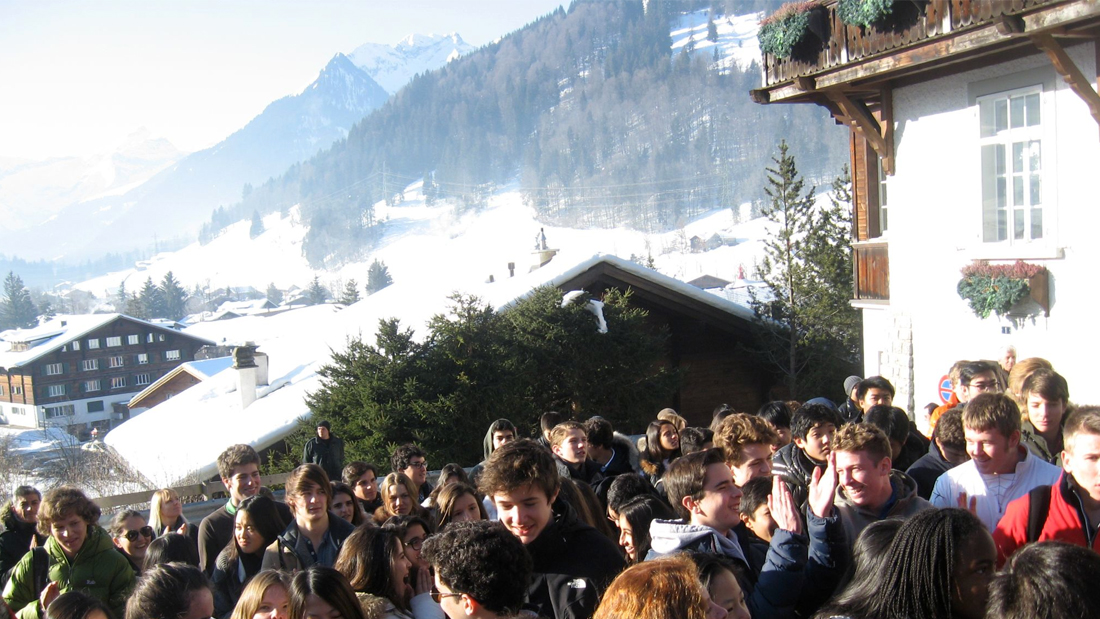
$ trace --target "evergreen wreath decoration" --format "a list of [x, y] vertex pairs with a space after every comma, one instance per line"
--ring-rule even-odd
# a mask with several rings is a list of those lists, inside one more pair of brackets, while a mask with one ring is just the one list
[[774, 13], [761, 21], [758, 37], [762, 51], [781, 59], [786, 59], [791, 57], [795, 47], [804, 39], [810, 28], [810, 22], [811, 12], [820, 6], [820, 0], [808, 0], [801, 2], [792, 2], [784, 4]]
[[846, 24], [853, 26], [870, 27], [875, 24], [880, 23], [893, 12], [895, 0], [839, 0], [836, 9], [836, 13], [840, 20]]
[[1029, 280], [1034, 276], [1046, 272], [1046, 267], [1018, 261], [1011, 265], [992, 265], [985, 261], [979, 260], [961, 269], [962, 276], [957, 286], [957, 291], [960, 297], [967, 301], [975, 315], [984, 319], [993, 313], [1003, 317], [1016, 304], [1028, 296], [1030, 292]]

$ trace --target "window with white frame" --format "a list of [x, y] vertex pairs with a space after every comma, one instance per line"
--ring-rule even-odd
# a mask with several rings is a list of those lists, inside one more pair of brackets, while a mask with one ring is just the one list
[[100, 391], [102, 387], [101, 386], [101, 381], [97, 379], [98, 380], [90, 380], [84, 382], [84, 390], [86, 393]]
[[86, 359], [82, 361], [82, 371], [94, 371], [99, 369], [98, 359]]
[[47, 388], [47, 397], [60, 397], [66, 394], [66, 385], [48, 385]]
[[114, 377], [110, 379], [110, 385], [111, 389], [123, 388], [126, 387], [126, 377]]
[[139, 335], [133, 334], [128, 336], [127, 343], [129, 345], [137, 345], [140, 343], [140, 339]]
[[75, 340], [71, 342], [71, 347], [73, 351], [79, 351], [81, 348], [80, 342], [79, 340]]
[[140, 353], [136, 355], [136, 364], [140, 365], [149, 364], [149, 355], [146, 353]]
[[23, 393], [23, 389], [21, 385], [13, 385], [11, 389], [12, 395], [22, 395]]
[[164, 352], [164, 357], [166, 361], [174, 361], [180, 359], [180, 350], [169, 350]]
[[116, 368], [123, 367], [124, 363], [123, 356], [114, 356], [109, 358], [109, 368]]
[[147, 343], [152, 343], [155, 341], [154, 334], [152, 333], [148, 333], [146, 339]]
[[877, 158], [878, 176], [878, 182], [877, 186], [878, 194], [879, 216], [878, 219], [879, 223], [880, 235], [885, 235], [888, 229], [888, 205], [887, 182], [887, 176], [883, 170], [881, 158]]
[[48, 376], [58, 375], [63, 374], [64, 368], [62, 363], [52, 363], [45, 366], [45, 374]]
[[98, 338], [92, 338], [87, 341], [88, 347], [90, 349], [98, 349], [100, 346], [100, 342]]
[[1043, 160], [1042, 150], [1043, 134], [1042, 85], [1036, 85], [977, 98], [980, 121], [983, 243], [1021, 244], [1044, 239]]
[[106, 343], [107, 347], [117, 347], [122, 345], [121, 336], [106, 337]]
[[74, 415], [75, 411], [75, 405], [61, 405], [63, 406], [49, 407], [44, 407], [45, 418], [51, 418]]
[[144, 373], [136, 375], [135, 380], [135, 385], [147, 385], [151, 382], [150, 378], [150, 374]]

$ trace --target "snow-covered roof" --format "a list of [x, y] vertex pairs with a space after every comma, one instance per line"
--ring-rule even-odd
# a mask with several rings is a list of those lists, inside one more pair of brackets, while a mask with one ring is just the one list
[[[532, 272], [488, 283], [471, 273], [464, 278], [438, 277], [428, 281], [400, 281], [342, 310], [330, 304], [307, 307], [268, 317], [249, 316], [230, 321], [197, 323], [184, 332], [217, 341], [255, 341], [268, 356], [270, 385], [258, 388], [256, 401], [242, 410], [237, 371], [224, 371], [126, 422], [108, 434], [105, 441], [154, 484], [172, 484], [192, 475], [205, 478], [216, 475], [216, 457], [229, 445], [245, 442], [261, 450], [284, 438], [309, 411], [304, 397], [320, 387], [319, 368], [330, 361], [332, 350], [344, 350], [349, 338], [360, 337], [372, 342], [380, 320], [397, 316], [420, 337], [425, 336], [427, 322], [435, 315], [446, 312], [453, 292], [475, 295], [499, 311], [530, 294], [537, 286], [566, 284], [599, 265], [607, 265], [742, 319], [752, 318], [751, 310], [635, 263], [608, 254], [582, 255], [565, 251], [548, 264]], [[150, 439], [168, 434], [172, 437], [170, 449], [162, 441]]]
[[[0, 333], [0, 367], [10, 368], [24, 366], [51, 352], [119, 319], [123, 319], [161, 330], [172, 330], [168, 327], [117, 313], [107, 314], [59, 315], [31, 329], [12, 329]], [[26, 350], [11, 350], [14, 343], [26, 343]]]
[[192, 361], [181, 364], [160, 378], [132, 397], [127, 406], [132, 408], [138, 406], [142, 400], [159, 389], [163, 385], [182, 373], [188, 373], [200, 381], [204, 381], [230, 367], [233, 362], [232, 357], [221, 357], [217, 358]]

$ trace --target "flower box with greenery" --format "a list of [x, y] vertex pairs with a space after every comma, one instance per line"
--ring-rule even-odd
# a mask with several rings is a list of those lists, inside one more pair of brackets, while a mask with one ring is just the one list
[[853, 26], [862, 26], [868, 28], [883, 21], [893, 12], [895, 0], [839, 0], [836, 9], [837, 17], [846, 24]]
[[994, 312], [999, 316], [1005, 316], [1015, 305], [1029, 296], [1049, 314], [1049, 306], [1047, 288], [1047, 270], [1045, 266], [1030, 264], [1019, 260], [1010, 265], [995, 265], [983, 260], [977, 260], [961, 270], [962, 276], [957, 287], [958, 295], [967, 301], [975, 315], [984, 319]]
[[796, 50], [806, 39], [808, 33], [813, 32], [820, 38], [827, 36], [827, 30], [823, 24], [815, 23], [824, 20], [820, 10], [822, 6], [820, 0], [806, 0], [799, 2], [792, 2], [784, 4], [772, 14], [761, 21], [758, 37], [762, 51], [781, 59], [786, 59], [796, 55]]

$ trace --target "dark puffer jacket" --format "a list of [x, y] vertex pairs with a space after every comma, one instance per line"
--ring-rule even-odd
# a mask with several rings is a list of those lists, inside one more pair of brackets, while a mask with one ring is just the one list
[[12, 511], [10, 502], [3, 507], [3, 513], [0, 517], [3, 527], [3, 531], [0, 535], [0, 585], [7, 583], [10, 572], [30, 549], [32, 540], [36, 540], [35, 546], [40, 546], [45, 543], [47, 537], [36, 532], [36, 523], [30, 523], [19, 520]]
[[809, 485], [812, 479], [814, 468], [818, 466], [824, 466], [824, 463], [817, 463], [812, 459], [800, 448], [792, 442], [777, 451], [773, 459], [773, 474], [778, 475], [786, 482], [799, 509], [804, 510], [807, 501]]

